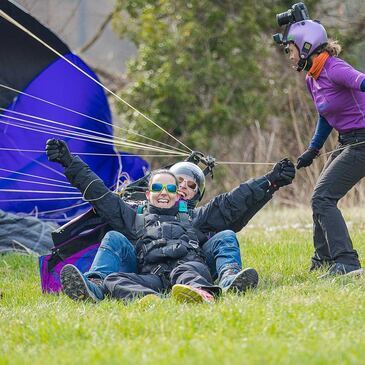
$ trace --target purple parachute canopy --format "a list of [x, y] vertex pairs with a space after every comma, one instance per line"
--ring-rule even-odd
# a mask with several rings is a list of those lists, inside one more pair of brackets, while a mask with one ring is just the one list
[[[1, 18], [0, 23], [1, 46], [0, 51], [0, 201], [0, 209], [14, 213], [32, 213], [43, 219], [49, 219], [65, 221], [89, 208], [78, 191], [69, 185], [63, 174], [63, 168], [57, 164], [49, 162], [44, 152], [46, 141], [52, 137], [66, 140], [72, 152], [79, 155], [103, 180], [110, 187], [115, 185], [121, 173], [132, 181], [144, 175], [149, 166], [147, 162], [137, 156], [123, 157], [118, 154], [113, 145], [113, 130], [110, 110], [103, 88], [67, 62], [6, 20]], [[86, 73], [96, 79], [98, 78], [81, 59], [72, 53], [66, 45], [46, 27], [7, 0], [0, 0], [0, 9], [12, 17]]]

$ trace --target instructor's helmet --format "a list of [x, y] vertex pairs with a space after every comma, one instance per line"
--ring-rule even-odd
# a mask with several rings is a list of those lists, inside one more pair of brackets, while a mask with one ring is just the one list
[[195, 181], [198, 187], [197, 192], [193, 199], [189, 200], [188, 205], [190, 207], [195, 207], [197, 204], [203, 197], [205, 190], [205, 177], [203, 171], [195, 164], [191, 162], [183, 161], [184, 162], [179, 162], [175, 164], [170, 167], [170, 171], [176, 176], [180, 175], [184, 175], [192, 178], [193, 181]]
[[310, 56], [324, 48], [328, 42], [327, 34], [325, 29], [318, 21], [308, 20], [297, 22], [289, 25], [288, 32], [286, 36], [284, 35], [283, 41], [284, 45], [288, 45], [291, 41], [295, 44], [299, 51], [300, 56], [300, 60], [298, 64], [297, 70], [300, 71], [304, 69], [308, 70], [311, 67], [308, 63], [308, 59]]

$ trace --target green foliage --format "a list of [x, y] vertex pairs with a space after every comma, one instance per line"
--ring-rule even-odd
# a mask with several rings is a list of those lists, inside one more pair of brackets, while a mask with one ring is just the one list
[[[215, 1], [201, 0], [182, 1], [152, 0], [147, 1], [119, 0], [117, 4], [119, 11], [114, 20], [114, 25], [120, 36], [130, 38], [138, 46], [138, 55], [129, 63], [128, 76], [130, 82], [125, 89], [121, 91], [121, 96], [175, 136], [182, 139], [189, 145], [209, 148], [209, 138], [219, 134], [229, 136], [257, 120], [264, 120], [269, 112], [262, 97], [268, 87], [262, 75], [262, 61], [267, 56], [262, 38], [275, 27], [275, 12], [287, 10], [286, 1], [276, 1], [258, 2], [254, 0]], [[163, 133], [127, 107], [121, 106], [120, 110], [135, 127], [139, 131], [157, 139], [165, 139]]]

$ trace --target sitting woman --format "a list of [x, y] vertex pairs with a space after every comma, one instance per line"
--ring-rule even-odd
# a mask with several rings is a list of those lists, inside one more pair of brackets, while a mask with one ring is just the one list
[[58, 162], [67, 166], [66, 175], [73, 186], [77, 187], [92, 204], [98, 213], [102, 217], [115, 229], [107, 235], [118, 235], [130, 242], [135, 248], [138, 259], [138, 273], [113, 273], [98, 281], [87, 278], [73, 265], [66, 265], [61, 272], [61, 280], [64, 292], [73, 300], [85, 300], [90, 299], [96, 301], [102, 300], [106, 295], [126, 301], [150, 294], [160, 296], [172, 288], [173, 295], [177, 300], [199, 302], [214, 302], [214, 296], [221, 294], [221, 289], [213, 284], [211, 276], [200, 249], [197, 231], [193, 227], [185, 211], [179, 209], [177, 189], [178, 182], [174, 174], [167, 170], [158, 170], [151, 175], [148, 191], [146, 193], [148, 203], [143, 212], [139, 214], [118, 196], [112, 193], [81, 159], [69, 153], [66, 143], [62, 141], [52, 140], [47, 142], [47, 154], [50, 161]]

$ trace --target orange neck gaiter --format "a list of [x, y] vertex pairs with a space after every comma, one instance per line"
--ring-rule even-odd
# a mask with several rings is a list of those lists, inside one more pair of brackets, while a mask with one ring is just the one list
[[308, 75], [312, 77], [316, 80], [319, 77], [322, 70], [325, 64], [325, 63], [329, 56], [329, 53], [327, 52], [323, 52], [313, 59], [313, 63], [309, 71], [308, 70]]

